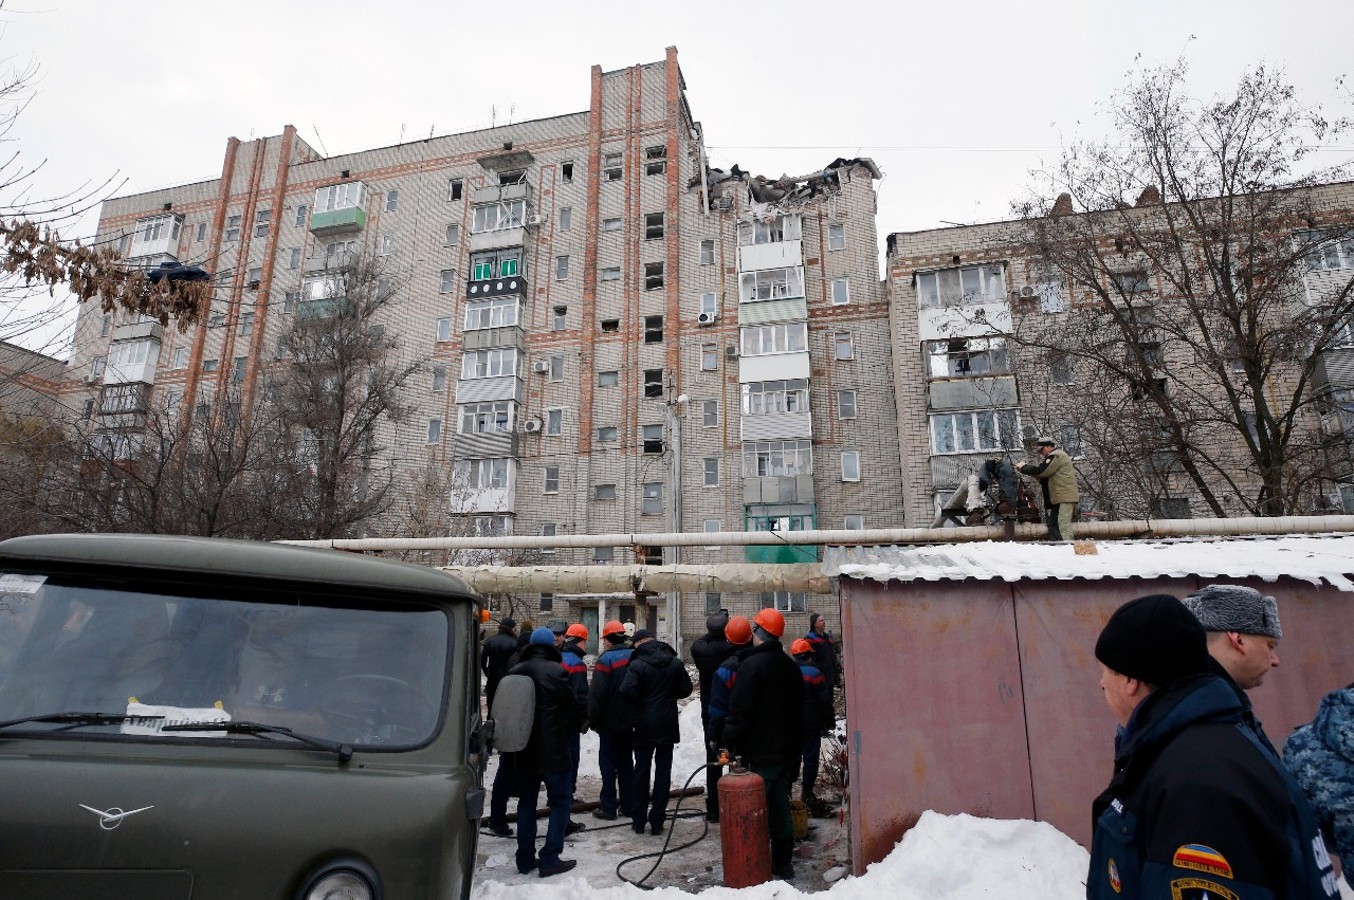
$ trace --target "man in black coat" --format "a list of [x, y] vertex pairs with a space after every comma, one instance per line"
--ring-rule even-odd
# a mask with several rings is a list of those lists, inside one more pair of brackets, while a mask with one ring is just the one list
[[[710, 727], [709, 706], [712, 680], [721, 663], [730, 655], [732, 646], [725, 636], [725, 629], [729, 619], [727, 611], [722, 610], [706, 618], [707, 632], [691, 644], [690, 653], [698, 672], [702, 723], [707, 752], [707, 763], [715, 762], [717, 749]], [[707, 766], [707, 786], [706, 797], [707, 819], [711, 822], [719, 822], [719, 810], [717, 784], [722, 772], [720, 766]]]
[[841, 681], [841, 671], [837, 643], [828, 630], [825, 618], [819, 613], [812, 613], [809, 618], [809, 629], [805, 638], [813, 648], [815, 664], [825, 678], [829, 691], [834, 691]]
[[784, 619], [778, 611], [769, 608], [761, 610], [753, 619], [753, 647], [741, 660], [732, 689], [723, 737], [726, 746], [765, 781], [773, 876], [792, 880], [793, 825], [790, 810], [790, 790], [797, 773], [803, 738], [803, 678], [799, 667], [785, 652], [779, 638], [784, 634]]
[[500, 621], [497, 633], [486, 640], [481, 648], [480, 667], [486, 679], [485, 690], [488, 706], [491, 712], [498, 684], [510, 669], [510, 659], [518, 648], [515, 620], [510, 617], [505, 617]]
[[[529, 676], [535, 685], [535, 710], [531, 734], [526, 747], [514, 755], [519, 787], [517, 814], [517, 869], [524, 874], [537, 867], [542, 878], [572, 870], [577, 862], [560, 858], [571, 807], [570, 775], [572, 764], [570, 745], [571, 736], [578, 733], [586, 712], [570, 683], [550, 628], [541, 627], [532, 632], [528, 646], [521, 652], [521, 660], [509, 673]], [[538, 858], [535, 851], [537, 797], [542, 783], [545, 784], [549, 814], [546, 839]]]
[[[634, 635], [634, 649], [619, 693], [633, 703], [635, 716], [634, 747], [635, 754], [632, 826], [636, 833], [643, 833], [646, 819], [653, 835], [662, 834], [670, 791], [671, 771], [674, 746], [680, 740], [677, 701], [690, 695], [693, 686], [684, 665], [671, 646], [656, 639], [651, 631], [640, 629]], [[652, 798], [650, 794], [650, 772], [653, 767]]]

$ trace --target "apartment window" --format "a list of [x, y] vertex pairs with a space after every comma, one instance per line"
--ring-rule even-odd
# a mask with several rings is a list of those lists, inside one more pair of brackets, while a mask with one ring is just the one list
[[[1080, 459], [1086, 457], [1080, 436], [1079, 428], [1073, 424], [1056, 424], [1053, 430], [1059, 445], [1071, 458]], [[1249, 423], [1253, 426], [1253, 420]]]
[[[1158, 367], [1163, 366], [1164, 360], [1161, 341], [1149, 340], [1137, 342], [1137, 348], [1141, 353], [1144, 363], [1149, 366]], [[1131, 366], [1136, 364], [1136, 355], [1132, 346], [1127, 346], [1125, 352], [1125, 364]]]
[[566, 161], [561, 163], [561, 178], [564, 183], [572, 183], [574, 176], [574, 161]]
[[450, 317], [438, 319], [436, 325], [436, 340], [440, 342], [450, 341], [452, 333], [452, 321]]
[[512, 405], [509, 401], [495, 401], [461, 405], [460, 410], [460, 434], [489, 434], [510, 432], [513, 426]]
[[599, 322], [600, 330], [604, 333], [619, 333], [619, 319], [604, 319]]
[[[615, 500], [617, 497], [616, 486], [613, 482], [612, 484], [597, 484], [595, 487], [595, 500]], [[601, 550], [607, 550], [606, 559], [610, 561], [612, 548], [595, 548], [595, 554], [594, 559], [600, 562]]]
[[801, 352], [807, 350], [807, 324], [803, 322], [770, 325], [748, 326], [740, 329], [741, 345], [741, 356], [755, 356], [789, 352]]
[[270, 209], [256, 211], [254, 222], [254, 237], [259, 238], [266, 237], [269, 231]]
[[552, 331], [563, 331], [567, 329], [567, 306], [554, 306], [552, 312]]
[[717, 294], [714, 292], [706, 292], [701, 295], [700, 301], [699, 314], [708, 318], [711, 322], [717, 317], [718, 311], [718, 305]]
[[456, 291], [456, 269], [445, 269], [440, 271], [440, 275], [439, 292], [444, 294]]
[[1335, 270], [1345, 268], [1354, 267], [1354, 235], [1343, 229], [1307, 231], [1298, 235], [1299, 241], [1309, 246], [1303, 258], [1308, 271]]
[[784, 441], [767, 441], [745, 442], [743, 446], [743, 473], [745, 477], [789, 476], [793, 475], [812, 474], [812, 452], [810, 440], [788, 440]]
[[1014, 408], [1004, 410], [960, 412], [935, 415], [930, 416], [932, 452], [936, 454], [948, 454], [1020, 449], [1019, 414]]
[[999, 337], [986, 338], [953, 338], [931, 341], [928, 346], [930, 375], [934, 378], [951, 378], [981, 376], [1010, 372], [1007, 338]]
[[800, 613], [807, 612], [807, 592], [795, 592], [779, 590], [772, 592], [772, 602], [775, 609], [781, 612]]
[[346, 209], [361, 206], [363, 201], [363, 184], [359, 182], [347, 182], [317, 189], [315, 196], [315, 211], [323, 212]]
[[458, 178], [449, 180], [448, 197], [448, 201], [460, 201], [463, 197], [463, 180]]
[[327, 244], [325, 250], [325, 268], [336, 268], [347, 264], [357, 250], [357, 241], [337, 241]]
[[[704, 611], [707, 616], [718, 613], [722, 608], [722, 601], [720, 592], [705, 592], [705, 607]], [[714, 521], [718, 525], [718, 520], [706, 520], [707, 522]], [[719, 549], [716, 547], [708, 547], [705, 549]]]
[[565, 361], [564, 356], [556, 354], [549, 357], [549, 373], [548, 377], [551, 382], [560, 382], [564, 380], [565, 374]]
[[539, 596], [539, 610], [542, 612], [549, 612], [553, 611], [553, 593], [543, 592]]
[[459, 223], [453, 223], [447, 225], [445, 229], [444, 246], [458, 246], [460, 242], [460, 227]]
[[641, 515], [661, 515], [663, 511], [663, 482], [647, 482], [642, 484], [642, 492]]
[[172, 368], [178, 369], [187, 367], [189, 349], [186, 347], [175, 348], [173, 359], [173, 363]]
[[[102, 356], [94, 358], [91, 362], [90, 371], [91, 378], [98, 378], [102, 376], [106, 367], [106, 359]], [[215, 360], [212, 360], [213, 365], [213, 369], [206, 369], [206, 365], [204, 361], [204, 370], [210, 371], [214, 371], [215, 364]]]
[[562, 281], [567, 280], [569, 273], [569, 255], [560, 255], [555, 258], [555, 274], [556, 280]]
[[644, 218], [646, 240], [661, 239], [664, 235], [664, 212], [646, 214]]
[[197, 225], [196, 240], [197, 242], [201, 242], [205, 240], [207, 226], [205, 222], [202, 222]]
[[704, 239], [700, 241], [699, 259], [700, 265], [705, 266], [715, 264], [715, 243], [713, 239]]
[[703, 427], [717, 427], [719, 423], [719, 401], [715, 399], [702, 400], [702, 423]]
[[620, 279], [620, 267], [605, 267], [601, 269], [600, 278], [603, 281], [612, 281]]
[[664, 395], [663, 376], [663, 369], [653, 369], [651, 370], [644, 370], [643, 374], [644, 380], [644, 396], [647, 398], [660, 398]]
[[618, 217], [606, 218], [602, 220], [601, 228], [602, 232], [617, 232], [621, 231], [622, 225], [622, 220]]
[[709, 487], [717, 487], [720, 483], [720, 459], [717, 457], [705, 457], [703, 460], [703, 485]]
[[516, 375], [517, 352], [515, 348], [495, 348], [467, 352], [463, 359], [462, 379]]
[[846, 243], [844, 228], [844, 224], [829, 224], [827, 229], [828, 249], [832, 251], [845, 249]]
[[213, 328], [225, 326], [226, 316], [226, 312], [213, 312], [209, 314], [208, 323], [208, 327]]
[[760, 270], [740, 275], [740, 302], [749, 302], [805, 297], [803, 267], [787, 267], [785, 268]]
[[848, 332], [838, 332], [834, 334], [834, 358], [837, 360], [848, 360], [854, 358], [853, 335]]
[[488, 459], [473, 459], [464, 464], [463, 471], [467, 472], [466, 486], [471, 490], [501, 489], [508, 486], [509, 474], [509, 460], [505, 458], [492, 458]]
[[703, 344], [701, 347], [700, 366], [702, 371], [714, 371], [718, 369], [719, 353], [719, 346], [716, 344]]
[[1075, 377], [1074, 363], [1071, 357], [1065, 354], [1055, 354], [1049, 360], [1050, 381], [1054, 384], [1061, 385], [1069, 385], [1074, 383]]
[[[540, 535], [546, 537], [553, 537], [557, 535], [557, 527], [556, 523], [542, 523], [540, 531]], [[552, 555], [556, 553], [556, 548], [552, 547], [544, 547], [540, 549], [541, 555]]]
[[296, 208], [294, 223], [297, 226], [306, 226], [308, 213], [309, 209], [307, 205], [298, 205]]
[[227, 217], [227, 224], [225, 234], [225, 241], [239, 241], [242, 216], [237, 215]]
[[1144, 380], [1129, 378], [1129, 384], [1131, 397], [1135, 401], [1144, 401], [1156, 396], [1166, 396], [1168, 392], [1168, 382], [1166, 378], [1160, 378]]
[[247, 270], [246, 281], [248, 287], [252, 290], [256, 290], [261, 279], [262, 271], [261, 267], [252, 267]]
[[557, 466], [546, 466], [544, 469], [543, 493], [548, 494], [555, 494], [559, 493], [560, 487], [560, 468]]
[[380, 235], [380, 240], [378, 252], [378, 256], [387, 256], [391, 255], [393, 248], [394, 235], [389, 233], [384, 233]]
[[481, 234], [523, 227], [525, 220], [525, 200], [512, 200], [475, 206], [472, 212], [472, 234]]
[[288, 269], [300, 269], [302, 254], [301, 248], [291, 248], [289, 251], [289, 256]]
[[664, 427], [660, 424], [648, 424], [642, 426], [642, 451], [647, 454], [661, 454], [665, 451], [664, 434]]
[[757, 221], [740, 223], [738, 227], [738, 241], [740, 246], [746, 246], [802, 239], [802, 221], [799, 215], [782, 215], [768, 221]]
[[1007, 297], [1002, 264], [950, 268], [932, 272], [918, 273], [915, 277], [919, 305], [926, 307], [933, 306], [977, 303], [1003, 300]]
[[255, 314], [251, 312], [242, 314], [240, 319], [238, 331], [241, 336], [248, 336], [252, 334], [254, 327], [254, 320]]
[[618, 439], [618, 428], [614, 426], [603, 426], [598, 428], [597, 433], [597, 438], [599, 442], [616, 442]]
[[644, 264], [644, 290], [648, 291], [662, 288], [664, 285], [664, 262], [657, 262]]
[[644, 317], [644, 343], [658, 343], [663, 341], [663, 317], [662, 315]]
[[809, 411], [808, 379], [789, 379], [760, 382], [750, 382], [742, 385], [742, 411], [744, 415], [752, 416], [785, 413], [800, 413]]
[[429, 418], [427, 425], [426, 439], [424, 443], [431, 444], [440, 443], [442, 422], [441, 418]]
[[399, 198], [399, 193], [398, 189], [391, 189], [386, 192], [385, 207], [385, 212], [393, 212], [397, 210]]
[[831, 303], [834, 305], [842, 305], [849, 304], [850, 300], [850, 282], [848, 277], [831, 279]]
[[843, 525], [845, 530], [864, 530], [864, 516], [861, 514], [848, 514], [844, 516]]
[[[614, 547], [595, 547], [593, 550], [593, 560], [594, 564], [610, 564], [614, 559]], [[608, 499], [615, 499], [614, 485], [610, 485], [612, 496]], [[599, 488], [604, 487], [599, 484]]]
[[[217, 371], [219, 364], [219, 359], [211, 358], [213, 359], [204, 359], [202, 365], [203, 372], [213, 372]], [[100, 364], [104, 361], [100, 358], [94, 362]], [[101, 374], [102, 366], [99, 365], [100, 372], [94, 374]]]
[[283, 313], [294, 313], [300, 300], [300, 291], [285, 291], [283, 301]]
[[1123, 296], [1141, 295], [1150, 291], [1150, 283], [1146, 272], [1141, 270], [1110, 273], [1110, 282], [1113, 289]]
[[470, 258], [472, 280], [481, 281], [502, 277], [506, 278], [518, 275], [521, 267], [522, 248], [515, 247], [509, 249], [484, 251], [473, 253]]
[[666, 146], [652, 146], [645, 148], [645, 176], [662, 175], [666, 170]]
[[603, 171], [603, 179], [607, 181], [617, 181], [621, 180], [623, 173], [622, 163], [623, 157], [623, 153], [606, 153], [603, 157], [602, 165]]
[[559, 211], [558, 217], [559, 227], [559, 231], [567, 231], [571, 230], [572, 207], [562, 207]]
[[446, 389], [448, 374], [447, 366], [443, 365], [435, 365], [432, 369], [432, 390], [436, 392], [442, 392]]
[[1188, 498], [1173, 498], [1167, 497], [1153, 500], [1150, 505], [1151, 515], [1156, 518], [1175, 519], [1187, 519], [1192, 517]]
[[598, 385], [602, 387], [618, 386], [618, 371], [612, 370], [607, 371], [602, 371], [598, 373]]
[[512, 326], [519, 323], [519, 300], [514, 297], [497, 297], [490, 299], [467, 301], [464, 319], [464, 330], [468, 331], [482, 329]]
[[[1066, 311], [1067, 303], [1063, 284], [1059, 282], [1043, 282], [1032, 286], [1032, 290], [1036, 293], [1039, 299], [1039, 308], [1041, 313], [1051, 314]], [[1022, 288], [1022, 296], [1027, 288]]]
[[841, 477], [843, 481], [851, 482], [860, 481], [860, 462], [859, 451], [849, 450], [841, 452]]
[[110, 335], [112, 326], [112, 317], [108, 315], [102, 315], [100, 323], [100, 337], [106, 337]]
[[547, 409], [545, 417], [545, 423], [544, 434], [551, 435], [557, 436], [562, 434], [563, 409]]
[[118, 253], [120, 257], [128, 257], [133, 240], [133, 235], [125, 233], [120, 236], [118, 246]]

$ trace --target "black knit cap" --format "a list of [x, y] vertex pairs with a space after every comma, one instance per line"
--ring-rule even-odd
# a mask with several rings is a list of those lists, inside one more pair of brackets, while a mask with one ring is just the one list
[[707, 633], [714, 635], [718, 635], [722, 637], [729, 618], [727, 611], [721, 610], [708, 616], [706, 621]]
[[1127, 602], [1115, 611], [1100, 634], [1095, 647], [1095, 657], [1113, 671], [1158, 687], [1185, 677], [1212, 671], [1204, 629], [1197, 619], [1177, 598], [1167, 595], [1150, 595]]

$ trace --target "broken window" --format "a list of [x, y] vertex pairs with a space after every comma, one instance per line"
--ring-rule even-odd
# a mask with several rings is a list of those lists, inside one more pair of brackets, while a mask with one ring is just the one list
[[1003, 265], [969, 266], [915, 274], [918, 304], [923, 307], [1000, 301], [1006, 298]]
[[1006, 338], [1000, 337], [988, 338], [953, 338], [931, 341], [929, 349], [931, 378], [983, 376], [1010, 372]]
[[642, 425], [642, 448], [644, 454], [660, 454], [664, 452], [664, 433], [662, 424]]
[[657, 343], [663, 341], [663, 316], [662, 315], [644, 317], [644, 343]]
[[462, 199], [463, 193], [463, 180], [458, 178], [449, 180], [448, 197], [448, 201], [458, 201]]
[[664, 212], [645, 214], [645, 240], [659, 239], [664, 236]]
[[647, 292], [649, 290], [661, 289], [664, 285], [664, 262], [657, 262], [644, 264], [644, 288]]
[[743, 273], [740, 279], [740, 302], [748, 302], [801, 297], [805, 296], [803, 270], [801, 266], [776, 269], [767, 269]]
[[645, 148], [645, 176], [662, 175], [666, 170], [666, 146], [653, 146]]
[[644, 396], [647, 398], [661, 398], [664, 392], [663, 385], [663, 369], [653, 369], [651, 370], [644, 370], [643, 374], [644, 380]]
[[572, 182], [574, 174], [574, 165], [573, 161], [566, 161], [561, 164], [561, 178], [564, 183], [568, 183]]
[[1143, 401], [1156, 396], [1164, 397], [1167, 393], [1167, 379], [1163, 378], [1144, 380], [1129, 378], [1131, 397], [1136, 401]]
[[498, 177], [498, 181], [499, 185], [509, 185], [525, 183], [526, 179], [526, 169], [518, 170], [507, 170], [499, 172]]
[[611, 318], [601, 320], [599, 324], [602, 332], [607, 333], [614, 333], [619, 332], [619, 319]]
[[602, 163], [604, 180], [609, 181], [617, 181], [621, 180], [623, 172], [622, 166], [623, 154], [618, 152], [604, 154]]
[[779, 215], [767, 221], [759, 221], [743, 222], [738, 225], [738, 241], [740, 246], [781, 242], [789, 240], [800, 240], [802, 236], [802, 221], [799, 215]]
[[1112, 288], [1122, 295], [1129, 296], [1150, 292], [1150, 285], [1146, 271], [1140, 270], [1133, 271], [1111, 273], [1110, 278]]

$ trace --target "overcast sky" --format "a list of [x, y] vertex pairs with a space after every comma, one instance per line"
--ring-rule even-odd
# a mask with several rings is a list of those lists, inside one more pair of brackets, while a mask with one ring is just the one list
[[[27, 162], [47, 161], [34, 189], [51, 191], [116, 176], [123, 194], [219, 176], [226, 138], [272, 135], [293, 123], [307, 142], [331, 155], [491, 125], [586, 110], [591, 64], [608, 70], [663, 59], [665, 46], [676, 45], [693, 113], [703, 124], [712, 164], [772, 175], [812, 172], [838, 156], [871, 156], [886, 175], [879, 188], [879, 234], [1003, 218], [1040, 160], [1055, 157], [1063, 140], [1103, 130], [1096, 106], [1121, 85], [1139, 55], [1149, 66], [1187, 55], [1195, 94], [1226, 91], [1245, 68], [1261, 60], [1282, 67], [1305, 98], [1334, 112], [1349, 112], [1349, 89], [1337, 89], [1337, 78], [1353, 69], [1354, 1], [1289, 2], [1195, 0], [967, 2], [692, 2], [669, 4], [511, 2], [475, 4], [421, 0], [298, 2], [158, 0], [6, 0], [2, 52], [13, 66], [35, 61], [43, 69], [38, 89], [11, 137]], [[1323, 154], [1323, 163], [1350, 156], [1343, 151]]]

